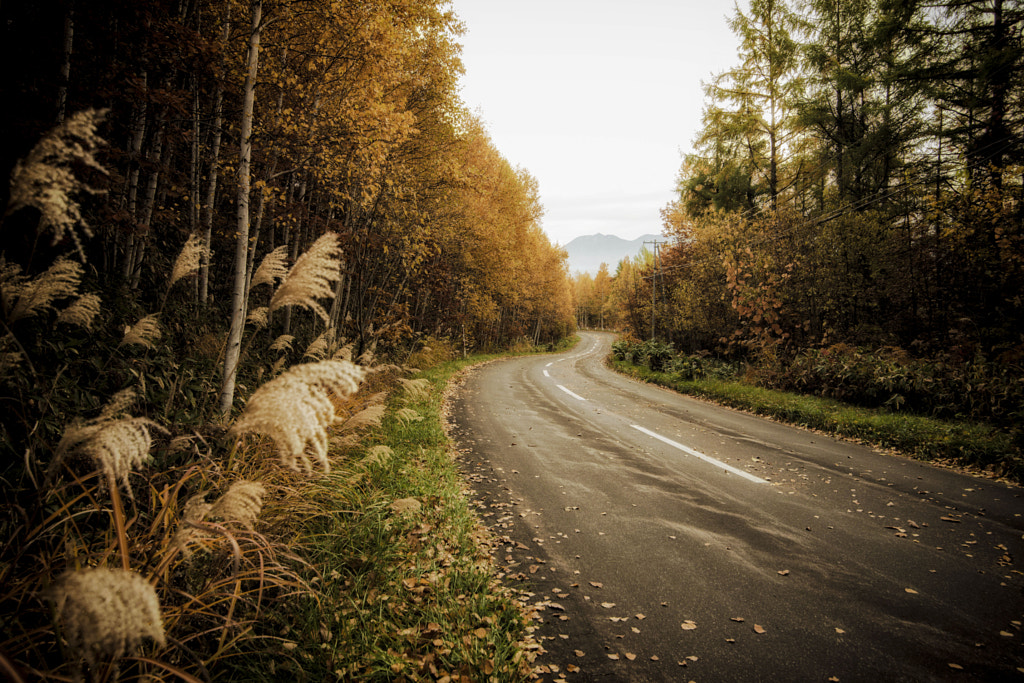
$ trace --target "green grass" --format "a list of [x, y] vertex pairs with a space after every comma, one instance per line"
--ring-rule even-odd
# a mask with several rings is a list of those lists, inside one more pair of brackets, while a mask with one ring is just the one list
[[[429, 398], [409, 402], [398, 392], [389, 399], [387, 418], [346, 463], [333, 467], [330, 475], [310, 483], [306, 498], [320, 513], [297, 534], [295, 543], [304, 559], [317, 569], [317, 600], [308, 599], [272, 609], [268, 630], [278, 635], [233, 663], [234, 680], [356, 680], [360, 681], [433, 680], [447, 676], [477, 681], [529, 681], [536, 646], [523, 598], [500, 584], [489, 554], [490, 535], [480, 524], [464, 492], [464, 484], [442, 425], [441, 408], [444, 391], [454, 375], [467, 366], [508, 354], [491, 354], [443, 363], [418, 374], [433, 386]], [[420, 509], [400, 514], [391, 507], [395, 500], [416, 499]], [[388, 446], [393, 454], [381, 462], [369, 457], [371, 447]], [[423, 419], [401, 422], [395, 414], [400, 408], [413, 408]], [[522, 349], [517, 356], [548, 349]]]
[[657, 372], [622, 361], [610, 360], [611, 366], [619, 372], [687, 394], [708, 399], [721, 404], [844, 437], [861, 440], [874, 445], [894, 449], [922, 460], [948, 461], [960, 465], [991, 470], [1018, 481], [1024, 481], [1024, 462], [1015, 448], [1010, 435], [984, 423], [941, 420], [924, 416], [857, 407], [834, 400], [767, 389], [737, 381], [715, 380], [680, 380], [667, 373]]

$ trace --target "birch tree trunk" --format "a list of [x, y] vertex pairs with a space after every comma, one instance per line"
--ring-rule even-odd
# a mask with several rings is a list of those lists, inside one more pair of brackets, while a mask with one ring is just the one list
[[248, 51], [247, 68], [243, 91], [243, 103], [240, 126], [240, 147], [238, 176], [236, 249], [232, 290], [231, 319], [225, 357], [218, 409], [225, 417], [230, 414], [234, 396], [235, 383], [241, 348], [241, 343], [245, 320], [245, 292], [247, 265], [249, 221], [250, 169], [252, 147], [251, 142], [255, 97], [255, 88], [258, 64], [262, 10], [262, 0], [253, 0], [251, 7], [251, 33]]
[[230, 2], [226, 2], [222, 42], [221, 66], [215, 91], [213, 133], [210, 155], [210, 168], [206, 194], [203, 204], [203, 243], [206, 248], [202, 254], [199, 273], [199, 304], [205, 308], [208, 299], [210, 246], [212, 242], [212, 230], [213, 214], [218, 178], [219, 151], [222, 137], [223, 119], [223, 81], [226, 71], [226, 53], [230, 30]]

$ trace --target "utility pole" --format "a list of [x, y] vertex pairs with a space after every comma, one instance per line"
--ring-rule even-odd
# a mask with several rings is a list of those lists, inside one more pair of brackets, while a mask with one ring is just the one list
[[651, 274], [652, 290], [651, 323], [651, 341], [655, 340], [656, 327], [655, 329], [656, 296], [658, 279], [660, 272], [660, 262], [659, 245], [665, 244], [656, 240], [650, 241], [645, 241], [644, 245], [649, 244], [653, 244], [654, 263], [654, 269]]

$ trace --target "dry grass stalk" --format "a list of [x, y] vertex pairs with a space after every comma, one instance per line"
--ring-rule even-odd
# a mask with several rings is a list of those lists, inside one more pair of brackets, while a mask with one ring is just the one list
[[250, 291], [257, 286], [265, 284], [273, 285], [275, 281], [281, 280], [288, 275], [288, 270], [285, 264], [287, 259], [287, 246], [282, 246], [273, 250], [266, 255], [254, 273], [250, 282]]
[[23, 208], [33, 208], [40, 213], [39, 232], [49, 229], [53, 232], [53, 245], [59, 242], [68, 234], [75, 241], [81, 260], [85, 260], [80, 237], [75, 228], [79, 226], [83, 234], [90, 238], [92, 234], [82, 217], [80, 207], [73, 197], [76, 193], [83, 192], [95, 194], [100, 192], [76, 180], [72, 168], [76, 165], [83, 165], [105, 174], [105, 170], [95, 158], [94, 151], [104, 143], [95, 130], [106, 114], [106, 110], [90, 110], [75, 113], [47, 134], [36, 144], [25, 158], [17, 163], [11, 174], [10, 185], [10, 198], [7, 210], [8, 215]]
[[69, 648], [80, 660], [93, 667], [106, 658], [118, 659], [137, 650], [145, 639], [151, 639], [161, 646], [166, 644], [159, 600], [155, 590], [143, 576], [133, 572], [103, 568], [90, 568], [64, 573], [49, 590], [47, 597], [54, 603], [56, 619], [63, 623], [63, 634]]
[[326, 233], [314, 242], [307, 251], [300, 256], [276, 291], [270, 302], [270, 310], [275, 311], [285, 306], [298, 306], [311, 310], [327, 322], [329, 318], [327, 311], [315, 300], [321, 298], [329, 298], [333, 296], [333, 283], [341, 278], [341, 260], [342, 252], [339, 246], [339, 239], [337, 233]]
[[6, 319], [9, 324], [25, 318], [35, 317], [47, 311], [55, 310], [54, 301], [76, 296], [81, 279], [82, 265], [61, 257], [44, 272], [33, 278], [27, 278], [21, 274], [21, 267], [15, 264], [8, 264], [0, 258], [0, 290], [2, 290], [2, 303]]
[[135, 325], [126, 327], [124, 338], [121, 343], [123, 345], [136, 344], [155, 350], [155, 342], [161, 338], [162, 334], [156, 313], [142, 317]]
[[176, 260], [167, 286], [168, 290], [180, 280], [198, 272], [200, 268], [201, 260], [207, 250], [201, 237], [193, 233], [187, 240]]
[[295, 366], [256, 390], [231, 429], [237, 435], [255, 433], [267, 435], [274, 440], [283, 466], [295, 471], [312, 472], [311, 455], [325, 470], [329, 472], [327, 429], [334, 423], [335, 411], [331, 393], [343, 398], [355, 394], [365, 374], [365, 370], [348, 362], [330, 360]]
[[93, 321], [100, 312], [101, 308], [101, 298], [95, 294], [84, 294], [68, 307], [58, 312], [57, 321], [67, 324], [75, 325], [91, 331]]

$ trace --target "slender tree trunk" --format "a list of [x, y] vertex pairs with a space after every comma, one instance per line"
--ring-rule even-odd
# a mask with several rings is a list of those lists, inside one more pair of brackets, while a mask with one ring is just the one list
[[223, 80], [226, 70], [226, 53], [230, 30], [230, 2], [225, 2], [225, 15], [222, 39], [222, 53], [220, 73], [218, 74], [214, 100], [214, 111], [213, 134], [211, 145], [209, 178], [203, 203], [203, 243], [206, 248], [202, 254], [199, 273], [199, 304], [205, 307], [208, 302], [210, 251], [212, 236], [213, 211], [218, 180], [219, 151], [222, 137], [223, 119]]
[[70, 81], [71, 60], [73, 52], [74, 18], [74, 0], [69, 0], [64, 19], [63, 57], [60, 70], [60, 82], [57, 95], [56, 123], [60, 125], [64, 121], [66, 110], [67, 92]]
[[252, 146], [251, 141], [255, 100], [255, 89], [258, 65], [262, 10], [262, 0], [253, 0], [251, 7], [251, 29], [248, 52], [247, 69], [243, 90], [243, 103], [240, 126], [240, 143], [237, 204], [237, 229], [230, 325], [220, 392], [219, 409], [223, 416], [230, 415], [233, 400], [246, 312], [244, 307], [248, 248], [249, 215], [250, 171]]

